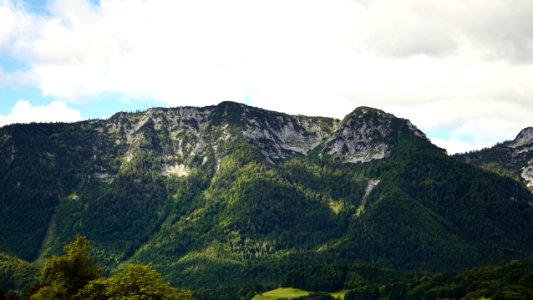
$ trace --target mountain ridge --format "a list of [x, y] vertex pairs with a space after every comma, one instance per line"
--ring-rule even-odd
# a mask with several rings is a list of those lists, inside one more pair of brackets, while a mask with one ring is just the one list
[[[435, 146], [411, 122], [380, 110], [366, 107], [357, 108], [341, 120], [321, 117], [296, 116], [224, 101], [220, 105], [204, 107], [154, 108], [142, 112], [114, 114], [109, 120], [92, 120], [74, 123], [12, 125], [0, 128], [0, 213], [5, 220], [0, 226], [0, 249], [31, 261], [41, 254], [54, 255], [79, 231], [93, 242], [96, 259], [110, 272], [128, 263], [150, 263], [173, 283], [191, 287], [267, 282], [276, 282], [287, 270], [311, 264], [365, 262], [387, 267], [414, 270], [460, 270], [478, 265], [533, 258], [533, 196], [518, 182], [477, 168]], [[50, 230], [54, 230], [53, 239], [41, 250], [42, 242]], [[56, 226], [49, 230], [52, 217]]]
[[497, 144], [492, 147], [480, 150], [457, 155], [466, 162], [477, 166], [497, 174], [510, 177], [522, 183], [526, 186], [533, 192], [533, 127], [526, 127], [520, 131], [514, 139]]

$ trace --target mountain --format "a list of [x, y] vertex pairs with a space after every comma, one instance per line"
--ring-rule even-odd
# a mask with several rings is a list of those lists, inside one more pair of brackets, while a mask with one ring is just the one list
[[524, 184], [531, 190], [533, 190], [533, 127], [529, 127], [524, 129], [518, 134], [514, 140], [497, 144], [493, 147], [467, 153], [457, 156], [466, 162], [480, 167], [484, 169], [501, 175], [510, 177]]
[[295, 116], [229, 102], [223, 102], [215, 106], [201, 107], [155, 108], [142, 112], [116, 114], [108, 120], [92, 120], [74, 123], [11, 125], [0, 128], [0, 248], [4, 253], [38, 263], [44, 258], [57, 254], [79, 232], [92, 241], [98, 263], [112, 271], [127, 263], [150, 264], [175, 284], [197, 289], [258, 283], [275, 285], [288, 270], [314, 264], [366, 262], [383, 267], [412, 270], [462, 270], [470, 267], [533, 257], [533, 197], [521, 183], [468, 164], [432, 144], [421, 131], [408, 121], [374, 108], [359, 107], [341, 120], [319, 117]]

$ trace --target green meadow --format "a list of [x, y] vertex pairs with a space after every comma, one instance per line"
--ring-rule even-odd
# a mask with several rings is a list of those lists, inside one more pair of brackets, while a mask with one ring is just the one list
[[[255, 296], [252, 300], [266, 300], [287, 299], [291, 299], [304, 296], [311, 294], [311, 292], [295, 288], [287, 287], [289, 288], [280, 288], [268, 291]], [[343, 299], [348, 290], [344, 289], [336, 292], [330, 293], [334, 298], [339, 299]]]

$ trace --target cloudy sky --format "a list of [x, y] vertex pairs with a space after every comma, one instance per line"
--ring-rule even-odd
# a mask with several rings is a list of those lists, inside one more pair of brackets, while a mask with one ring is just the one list
[[514, 137], [523, 128], [533, 124], [533, 0], [394, 0], [116, 0], [0, 0], [0, 126], [16, 122], [45, 121], [73, 121], [91, 118], [106, 118], [118, 111], [134, 111], [156, 106], [210, 105], [229, 100], [289, 113], [342, 117], [358, 106], [372, 106], [411, 120], [437, 144], [448, 149], [451, 153], [481, 148]]

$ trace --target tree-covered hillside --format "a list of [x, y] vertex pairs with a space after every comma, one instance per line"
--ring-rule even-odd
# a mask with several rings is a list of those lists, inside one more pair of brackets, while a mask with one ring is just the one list
[[137, 113], [119, 113], [108, 120], [95, 120], [69, 124], [43, 124], [13, 125], [0, 128], [0, 215], [0, 247], [5, 253], [38, 263], [59, 252], [79, 232], [92, 241], [96, 260], [109, 273], [131, 263], [150, 264], [174, 285], [196, 289], [277, 284], [288, 271], [311, 265], [365, 262], [382, 267], [423, 271], [461, 270], [479, 265], [504, 263], [512, 259], [531, 259], [533, 255], [533, 197], [519, 182], [481, 170], [448, 155], [433, 144], [410, 122], [372, 108], [358, 108], [341, 121], [318, 117], [293, 116], [224, 101], [220, 105], [201, 108], [187, 107], [168, 109], [157, 108]]
[[321, 293], [341, 290], [345, 291], [344, 300], [370, 300], [387, 299], [408, 300], [459, 299], [468, 300], [489, 299], [500, 300], [507, 299], [524, 300], [533, 298], [533, 264], [514, 261], [507, 264], [496, 266], [486, 266], [469, 269], [460, 273], [447, 272], [433, 273], [417, 273], [401, 272], [389, 269], [377, 268], [362, 264], [340, 265], [316, 265], [292, 271], [285, 276], [282, 285], [316, 293], [309, 296], [294, 299], [333, 299], [327, 294], [321, 298], [317, 298]]

